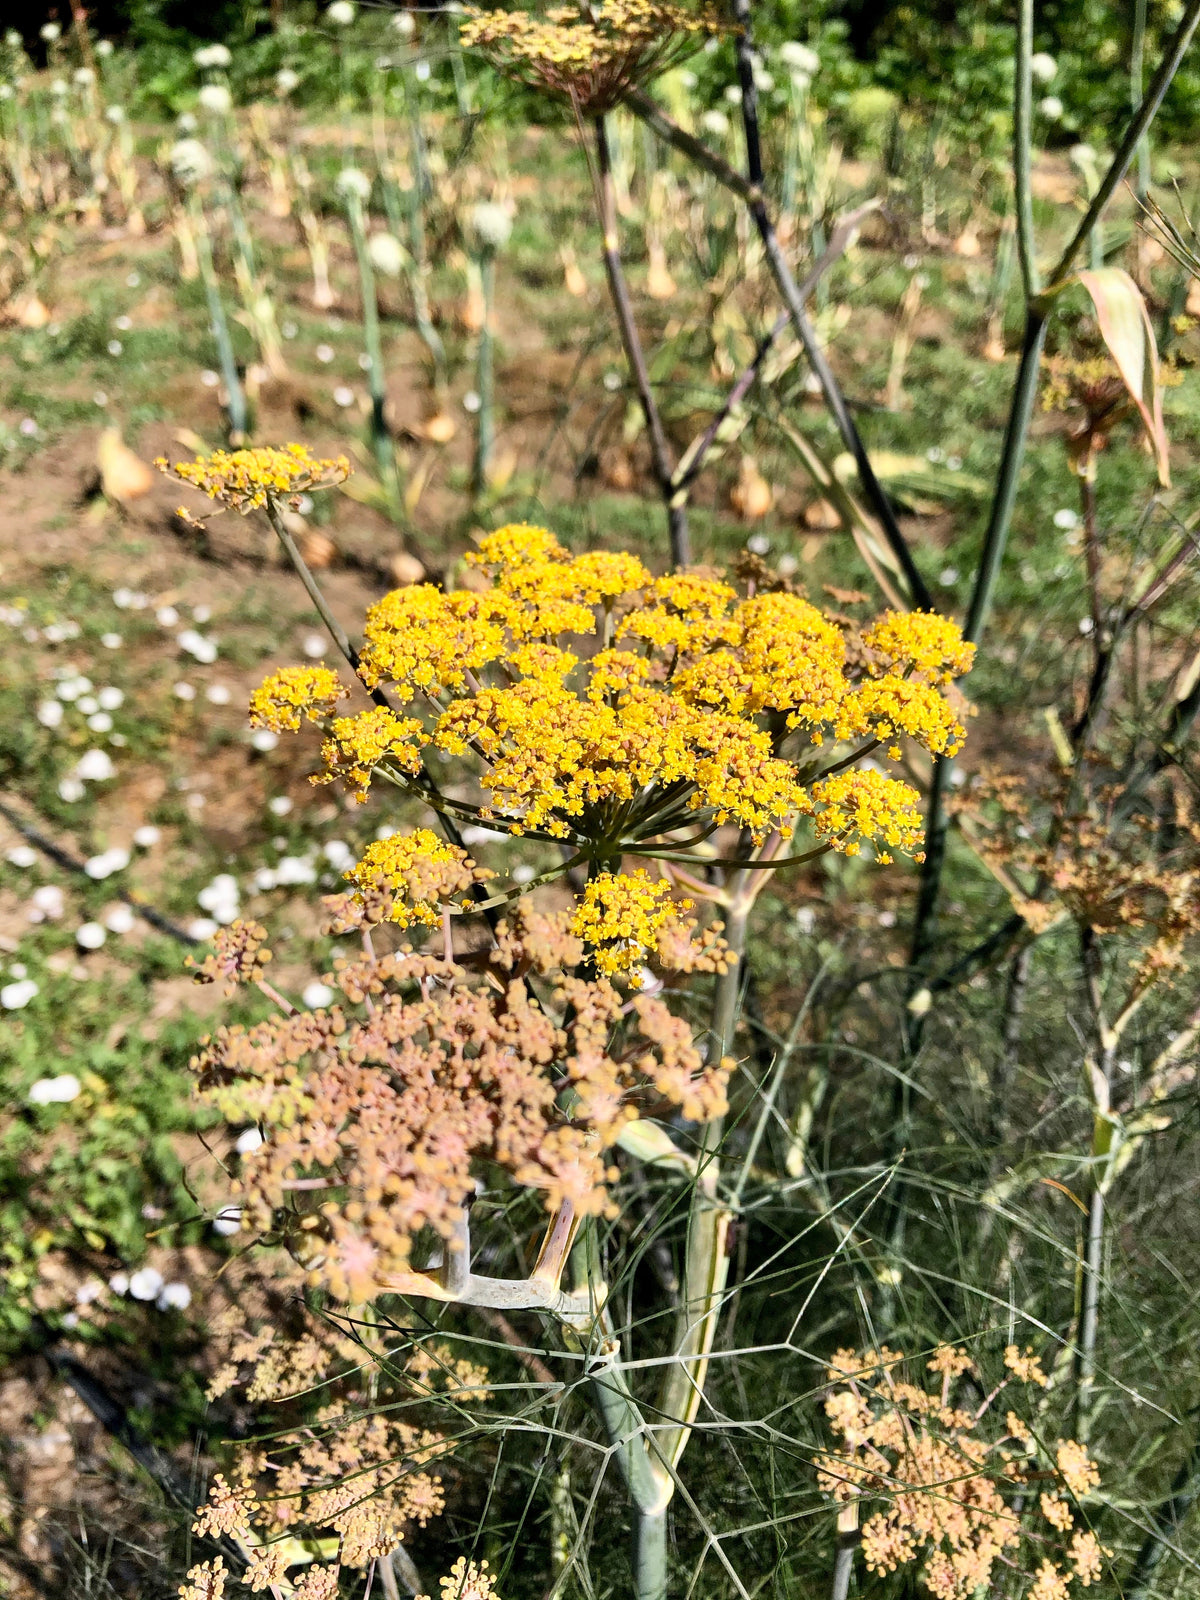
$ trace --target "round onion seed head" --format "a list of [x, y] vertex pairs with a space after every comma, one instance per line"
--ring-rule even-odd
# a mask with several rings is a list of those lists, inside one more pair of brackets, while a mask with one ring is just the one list
[[364, 203], [368, 200], [371, 190], [371, 181], [367, 174], [357, 168], [347, 167], [338, 174], [336, 185], [338, 192], [345, 197], [353, 197]]
[[1032, 55], [1030, 62], [1031, 73], [1035, 81], [1045, 84], [1053, 80], [1057, 72], [1057, 63], [1054, 57], [1046, 52], [1039, 52]]
[[470, 229], [483, 250], [490, 252], [500, 251], [506, 246], [511, 236], [513, 224], [507, 209], [499, 203], [484, 201], [476, 204], [471, 210], [469, 221]]
[[300, 74], [289, 68], [283, 68], [276, 74], [275, 83], [277, 92], [281, 95], [291, 94], [298, 86], [300, 82]]
[[328, 7], [325, 13], [325, 20], [330, 24], [336, 27], [345, 27], [350, 25], [354, 22], [356, 14], [356, 8], [351, 0], [333, 0], [332, 4]]
[[203, 69], [226, 69], [232, 64], [232, 54], [224, 44], [215, 43], [197, 49], [192, 56], [196, 65]]
[[200, 140], [190, 138], [180, 139], [171, 149], [169, 159], [173, 174], [182, 187], [192, 187], [209, 175], [212, 170], [212, 160], [207, 149]]
[[232, 97], [228, 88], [222, 84], [206, 84], [200, 88], [197, 99], [199, 106], [204, 110], [215, 115], [224, 115], [230, 112], [232, 105]]
[[402, 244], [395, 236], [389, 233], [373, 233], [368, 240], [368, 255], [375, 270], [385, 277], [396, 279], [400, 277], [403, 269], [405, 254]]

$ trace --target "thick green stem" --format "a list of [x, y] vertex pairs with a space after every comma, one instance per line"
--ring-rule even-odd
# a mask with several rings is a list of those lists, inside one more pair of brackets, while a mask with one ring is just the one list
[[1014, 146], [1013, 153], [1018, 249], [1025, 296], [1028, 303], [1038, 293], [1039, 285], [1035, 256], [1031, 174], [1032, 154], [1031, 126], [1033, 19], [1033, 0], [1019, 0], [1017, 34], [1017, 56], [1015, 68], [1014, 125]]
[[[728, 1237], [731, 1214], [718, 1200], [720, 1170], [719, 1151], [724, 1130], [723, 1119], [714, 1119], [703, 1126], [689, 1213], [683, 1273], [673, 1357], [665, 1376], [658, 1410], [669, 1425], [659, 1440], [663, 1459], [673, 1468], [677, 1467], [689, 1441], [702, 1402], [709, 1361], [715, 1338], [729, 1271]], [[711, 1061], [724, 1060], [733, 1046], [741, 987], [741, 957], [744, 951], [751, 900], [748, 871], [732, 873], [724, 938], [738, 959], [718, 979], [714, 995], [709, 1047]]]
[[386, 419], [386, 382], [375, 278], [368, 249], [362, 203], [357, 194], [351, 192], [346, 195], [346, 206], [359, 275], [363, 307], [364, 341], [369, 362], [368, 385], [372, 403], [371, 424], [371, 442], [382, 484], [394, 509], [399, 503], [395, 448]]

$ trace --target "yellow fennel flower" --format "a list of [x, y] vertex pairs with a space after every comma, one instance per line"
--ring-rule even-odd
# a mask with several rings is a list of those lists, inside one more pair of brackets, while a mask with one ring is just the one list
[[387, 891], [394, 897], [386, 918], [402, 928], [414, 923], [435, 927], [440, 919], [442, 906], [454, 895], [468, 889], [475, 878], [472, 863], [464, 850], [439, 838], [431, 830], [419, 829], [407, 834], [396, 834], [369, 844], [361, 860], [343, 875], [358, 888], [360, 900], [364, 891]]
[[958, 625], [950, 619], [934, 613], [888, 611], [876, 620], [863, 635], [864, 644], [878, 652], [897, 668], [910, 670], [935, 683], [945, 683], [970, 671], [976, 651], [973, 644], [964, 641]]
[[250, 701], [250, 720], [256, 726], [268, 728], [276, 732], [298, 730], [303, 718], [315, 721], [330, 715], [335, 705], [350, 693], [340, 682], [337, 672], [323, 665], [284, 668], [268, 676], [252, 694]]
[[[918, 794], [910, 785], [870, 769], [845, 771], [814, 784], [810, 796], [819, 808], [812, 817], [815, 833], [842, 854], [857, 855], [864, 841], [897, 848], [913, 854], [924, 836]], [[878, 860], [888, 863], [892, 858], [886, 849], [877, 849]]]
[[[590, 947], [598, 970], [609, 977], [629, 973], [642, 964], [656, 944], [658, 935], [676, 909], [671, 900], [671, 887], [665, 880], [654, 880], [641, 868], [630, 874], [601, 873], [589, 879], [571, 924], [571, 931]], [[691, 902], [682, 902], [682, 910], [690, 907]]]
[[368, 610], [364, 631], [365, 641], [361, 662], [363, 677], [372, 687], [382, 680], [390, 680], [407, 700], [420, 693], [462, 686], [467, 672], [474, 672], [501, 656], [504, 650], [504, 629], [497, 617], [497, 606], [486, 598], [467, 593], [448, 595], [431, 585], [415, 585], [389, 593]]
[[360, 802], [365, 801], [374, 769], [385, 760], [413, 775], [420, 769], [420, 757], [415, 746], [427, 742], [427, 736], [418, 720], [399, 716], [389, 708], [375, 706], [352, 717], [334, 718], [330, 728], [330, 735], [321, 748], [328, 771], [314, 781], [328, 782], [340, 776], [352, 785]]
[[312, 489], [338, 485], [350, 475], [351, 467], [347, 457], [315, 458], [305, 445], [293, 443], [280, 448], [261, 447], [230, 452], [219, 450], [208, 456], [171, 466], [164, 458], [158, 458], [156, 465], [237, 511], [244, 513]]
[[737, 598], [736, 591], [718, 579], [698, 574], [673, 574], [658, 579], [650, 585], [643, 603], [624, 617], [617, 630], [617, 639], [636, 638], [658, 649], [699, 652], [725, 637], [725, 618]]
[[[896, 740], [901, 734], [906, 735], [933, 753], [954, 755], [960, 747], [966, 733], [947, 701], [934, 686], [917, 680], [890, 676], [880, 679], [869, 679], [849, 692], [842, 708], [839, 731], [848, 733], [871, 732], [884, 742]], [[893, 742], [889, 752], [896, 758], [900, 753]]]
[[465, 558], [466, 563], [496, 570], [519, 567], [530, 562], [550, 560], [567, 561], [568, 554], [551, 531], [536, 525], [524, 524], [509, 524], [481, 538], [478, 551], [468, 553]]
[[610, 602], [624, 595], [641, 590], [651, 582], [650, 573], [635, 556], [621, 552], [596, 551], [586, 553], [572, 560], [567, 570], [579, 598], [588, 603]]

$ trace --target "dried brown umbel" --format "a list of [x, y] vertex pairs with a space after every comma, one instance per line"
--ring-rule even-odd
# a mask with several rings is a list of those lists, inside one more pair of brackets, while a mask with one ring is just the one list
[[[1025, 1600], [1068, 1600], [1072, 1578], [1085, 1588], [1100, 1575], [1104, 1551], [1090, 1530], [1076, 1527], [1072, 1504], [1095, 1489], [1100, 1478], [1083, 1445], [1059, 1439], [1054, 1456], [1041, 1463], [1033, 1433], [1013, 1410], [998, 1424], [991, 1408], [1011, 1382], [1044, 1387], [1047, 1381], [1033, 1352], [1009, 1345], [1003, 1354], [1007, 1374], [972, 1411], [953, 1403], [955, 1388], [966, 1373], [977, 1377], [973, 1356], [953, 1346], [941, 1346], [924, 1366], [935, 1382], [907, 1380], [908, 1361], [901, 1352], [838, 1350], [828, 1372], [831, 1389], [824, 1409], [840, 1445], [817, 1458], [820, 1486], [842, 1507], [883, 1502], [863, 1523], [861, 1544], [867, 1567], [878, 1574], [921, 1562], [920, 1580], [936, 1600], [967, 1600], [989, 1587], [996, 1564], [1014, 1565], [1012, 1556], [1027, 1537], [1039, 1547], [1040, 1564]], [[1011, 1500], [1015, 1491], [1027, 1497], [1033, 1476], [1046, 1487], [1038, 1502], [1049, 1531], [1026, 1533]], [[1067, 1570], [1056, 1559], [1068, 1531]]]
[[[500, 924], [495, 953], [481, 971], [409, 950], [347, 962], [334, 973], [346, 1002], [323, 1010], [283, 1013], [250, 1027], [223, 1026], [193, 1061], [201, 1095], [235, 1123], [255, 1122], [265, 1135], [262, 1146], [243, 1157], [236, 1186], [246, 1229], [282, 1236], [313, 1282], [343, 1300], [367, 1302], [409, 1268], [413, 1237], [427, 1226], [452, 1243], [479, 1176], [494, 1165], [543, 1195], [548, 1212], [567, 1207], [575, 1217], [611, 1213], [609, 1149], [635, 1118], [665, 1102], [697, 1121], [723, 1115], [729, 1063], [705, 1064], [687, 1026], [659, 999], [641, 994], [630, 1000], [607, 980], [574, 976], [584, 949], [566, 914], [538, 914], [520, 904], [510, 924]], [[694, 941], [675, 923], [657, 953], [686, 968], [714, 970], [729, 960], [722, 943], [713, 933]], [[530, 971], [543, 975], [536, 997], [525, 980]]]

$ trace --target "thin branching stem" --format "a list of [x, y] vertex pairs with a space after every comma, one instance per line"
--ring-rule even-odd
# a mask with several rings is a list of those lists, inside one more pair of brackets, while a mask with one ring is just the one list
[[602, 114], [594, 119], [597, 166], [596, 178], [604, 263], [611, 296], [625, 353], [646, 423], [654, 473], [666, 506], [672, 562], [677, 567], [687, 566], [691, 557], [685, 494], [678, 494], [673, 483], [674, 465], [652, 385], [621, 260], [611, 154], [606, 119]]

